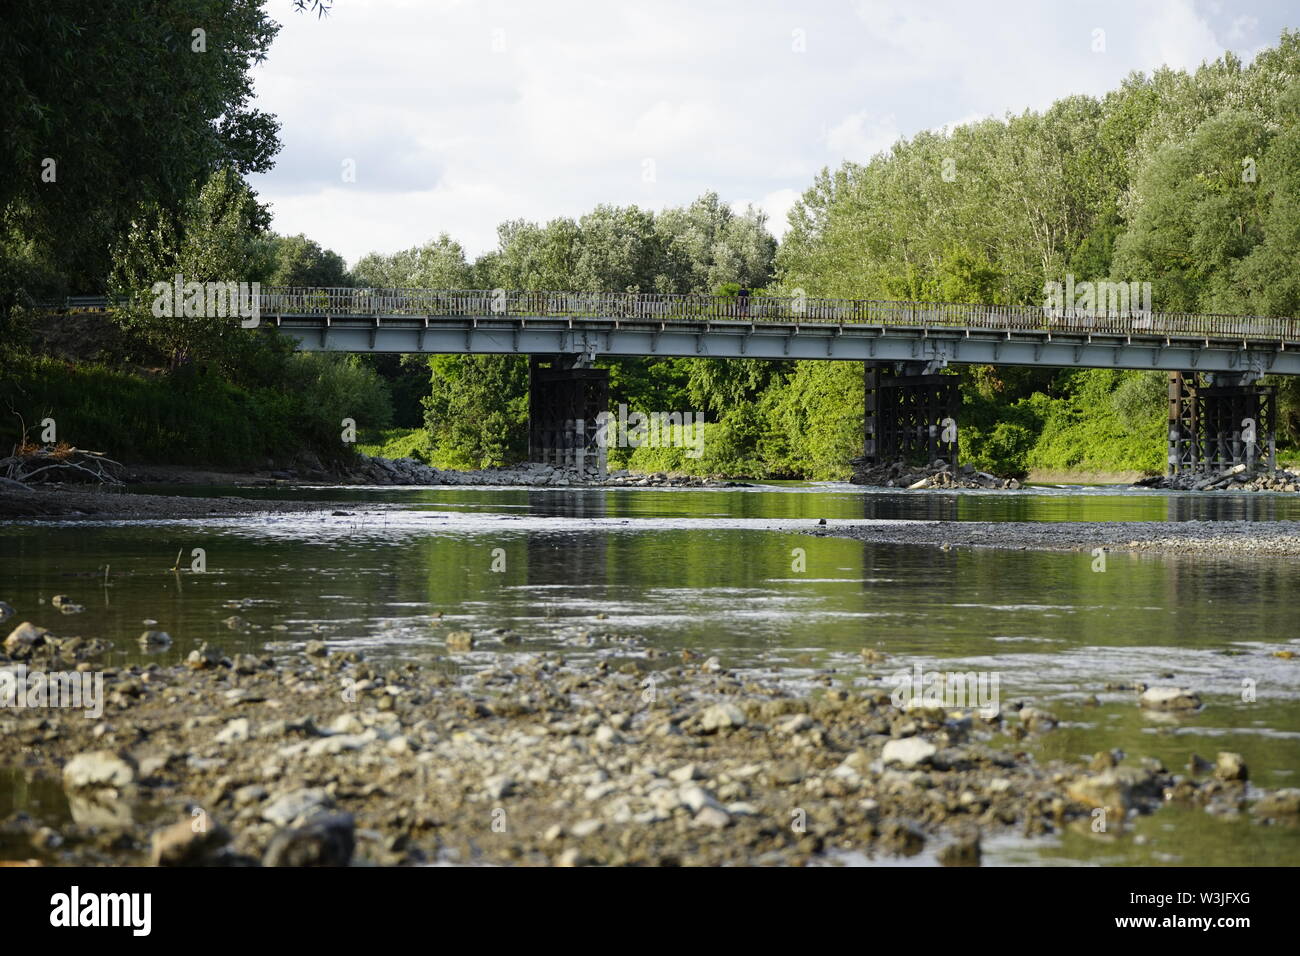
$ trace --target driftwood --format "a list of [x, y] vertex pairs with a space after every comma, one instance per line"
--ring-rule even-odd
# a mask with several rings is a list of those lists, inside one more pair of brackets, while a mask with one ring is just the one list
[[123, 465], [99, 452], [83, 450], [64, 443], [53, 446], [37, 446], [25, 444], [15, 449], [9, 457], [0, 459], [0, 484], [9, 488], [15, 484], [26, 486], [37, 483], [54, 482], [69, 482], [111, 484], [121, 484], [125, 470]]

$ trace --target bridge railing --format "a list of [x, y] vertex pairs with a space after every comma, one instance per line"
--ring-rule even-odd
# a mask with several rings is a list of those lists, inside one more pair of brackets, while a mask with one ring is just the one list
[[853, 324], [907, 327], [967, 328], [995, 331], [1038, 331], [1072, 333], [1129, 334], [1300, 342], [1300, 320], [1290, 318], [1115, 310], [1059, 309], [1035, 306], [988, 306], [968, 304], [767, 296], [738, 297], [697, 294], [628, 293], [539, 291], [318, 288], [262, 288], [260, 304], [262, 314], [333, 315], [395, 315], [459, 317], [530, 316], [668, 321], [677, 320], [718, 320]]
[[[536, 291], [270, 287], [260, 289], [259, 308], [262, 315], [465, 317], [544, 317], [665, 321], [720, 321], [814, 323], [903, 327], [1112, 334], [1249, 340], [1300, 343], [1300, 318], [1114, 310], [1059, 309], [1035, 306], [994, 306], [946, 303], [756, 295], [745, 297], [685, 294]], [[79, 297], [55, 305], [72, 309], [108, 306], [104, 297]]]

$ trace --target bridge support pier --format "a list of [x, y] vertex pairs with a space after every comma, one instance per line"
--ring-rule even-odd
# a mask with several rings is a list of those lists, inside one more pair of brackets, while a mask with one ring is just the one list
[[583, 356], [533, 356], [530, 360], [529, 460], [602, 477], [607, 474], [606, 448], [599, 440], [599, 414], [608, 412], [609, 370], [586, 367]]
[[1258, 384], [1258, 374], [1175, 372], [1169, 374], [1168, 455], [1168, 473], [1172, 475], [1189, 472], [1221, 471], [1237, 464], [1253, 468], [1262, 462], [1270, 468], [1276, 467], [1276, 387]]
[[938, 374], [938, 365], [922, 362], [900, 362], [896, 363], [867, 363], [866, 372], [864, 460], [870, 466], [888, 465], [896, 461], [932, 462], [941, 458], [950, 465], [956, 465], [959, 453], [956, 424], [960, 401], [957, 376]]

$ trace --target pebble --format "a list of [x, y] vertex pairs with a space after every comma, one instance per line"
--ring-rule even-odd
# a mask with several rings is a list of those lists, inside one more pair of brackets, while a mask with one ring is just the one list
[[158, 630], [146, 630], [139, 636], [138, 643], [144, 647], [165, 647], [172, 645], [172, 638], [167, 632]]
[[304, 788], [283, 794], [272, 801], [263, 811], [261, 816], [264, 820], [283, 827], [293, 824], [323, 810], [331, 809], [334, 805], [333, 798], [322, 788]]
[[1225, 781], [1244, 781], [1248, 779], [1248, 770], [1243, 757], [1239, 754], [1231, 752], [1219, 752], [1213, 774], [1219, 779]]
[[1156, 686], [1144, 690], [1139, 697], [1139, 706], [1147, 709], [1176, 711], [1196, 709], [1201, 706], [1201, 701], [1195, 692], [1174, 686]]
[[300, 827], [282, 829], [271, 838], [262, 862], [267, 867], [341, 867], [350, 865], [355, 849], [355, 820], [349, 813], [326, 813], [314, 817]]
[[41, 644], [49, 631], [24, 621], [11, 631], [4, 643], [5, 651], [12, 654], [17, 651], [28, 650]]
[[697, 764], [692, 763], [681, 766], [675, 769], [668, 774], [670, 780], [676, 783], [683, 784], [695, 780], [704, 779], [704, 773]]
[[251, 722], [246, 718], [239, 718], [229, 721], [225, 726], [214, 738], [215, 743], [226, 744], [242, 743], [248, 741], [251, 735]]
[[151, 863], [155, 866], [200, 866], [211, 862], [214, 856], [230, 842], [232, 834], [225, 828], [200, 813], [153, 832], [151, 840]]
[[882, 751], [882, 761], [886, 764], [894, 763], [909, 768], [929, 762], [939, 750], [935, 745], [916, 736], [887, 741]]
[[136, 779], [136, 766], [134, 761], [109, 749], [79, 754], [70, 760], [63, 770], [64, 786], [72, 790], [93, 787], [124, 787]]
[[730, 826], [731, 820], [730, 815], [720, 807], [709, 805], [701, 808], [695, 815], [693, 821], [694, 825], [720, 829]]
[[735, 704], [727, 703], [718, 703], [705, 708], [700, 717], [700, 725], [705, 732], [714, 732], [718, 730], [745, 726], [746, 721], [745, 714]]

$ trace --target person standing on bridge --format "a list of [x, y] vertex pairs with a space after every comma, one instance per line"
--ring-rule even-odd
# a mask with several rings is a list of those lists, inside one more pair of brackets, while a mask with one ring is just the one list
[[742, 284], [737, 293], [738, 316], [743, 317], [747, 317], [749, 312], [749, 305], [750, 289]]

